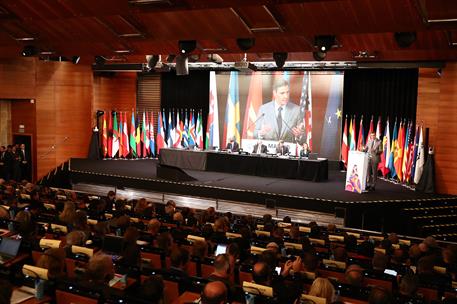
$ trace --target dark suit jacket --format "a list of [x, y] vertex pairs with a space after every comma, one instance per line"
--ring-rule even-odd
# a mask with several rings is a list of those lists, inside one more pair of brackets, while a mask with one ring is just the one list
[[369, 139], [365, 147], [365, 150], [374, 163], [379, 163], [380, 161], [380, 155], [382, 151], [381, 142], [381, 140], [377, 139], [373, 140]]
[[275, 101], [270, 101], [260, 107], [257, 114], [258, 120], [255, 127], [254, 134], [254, 138], [259, 138], [259, 132], [263, 125], [270, 127], [270, 131], [265, 134], [262, 134], [262, 138], [266, 140], [279, 140], [281, 139], [287, 142], [295, 142], [295, 137], [290, 129], [300, 124], [303, 120], [303, 115], [301, 115], [300, 108], [298, 105], [292, 102], [288, 102], [284, 107], [283, 114], [282, 112], [283, 120], [281, 130], [281, 132], [279, 132], [277, 124], [277, 114], [275, 111]]
[[228, 143], [226, 147], [226, 149], [231, 151], [234, 152], [238, 152], [239, 150], [239, 145], [235, 140], [233, 143], [231, 142]]
[[[268, 151], [267, 146], [262, 144], [261, 149], [261, 153], [268, 153]], [[253, 150], [252, 154], [253, 153], [257, 153], [258, 145], [259, 144], [255, 144]]]
[[283, 145], [281, 148], [278, 144], [276, 147], [276, 153], [282, 155], [287, 155], [289, 152], [289, 147], [287, 145]]
[[300, 149], [300, 155], [298, 156], [303, 157], [309, 157], [310, 150], [306, 150], [306, 151], [302, 149], [301, 151]]

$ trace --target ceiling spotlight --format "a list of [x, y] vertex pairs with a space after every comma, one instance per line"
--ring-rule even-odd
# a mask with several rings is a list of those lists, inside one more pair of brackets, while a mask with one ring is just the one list
[[72, 56], [72, 59], [71, 60], [73, 64], [78, 64], [80, 60], [80, 56]]
[[320, 52], [324, 52], [324, 53], [328, 51], [332, 48], [332, 46], [336, 45], [336, 36], [332, 35], [319, 35], [314, 37], [314, 45]]
[[106, 61], [106, 59], [102, 56], [95, 56], [95, 64], [98, 65], [104, 65]]
[[398, 32], [394, 33], [394, 38], [396, 42], [400, 48], [406, 48], [410, 46], [416, 39], [416, 33], [414, 32]]
[[236, 41], [238, 46], [242, 51], [246, 51], [253, 47], [255, 44], [255, 38], [238, 38]]
[[274, 52], [273, 55], [273, 57], [275, 61], [277, 67], [282, 69], [287, 59], [288, 55], [288, 53], [286, 52]]
[[196, 40], [180, 40], [178, 43], [180, 53], [183, 54], [188, 54], [195, 50], [196, 46]]
[[33, 56], [38, 54], [38, 51], [36, 47], [32, 45], [28, 45], [24, 47], [21, 54], [23, 55], [21, 56], [28, 57]]
[[321, 61], [325, 59], [326, 58], [326, 54], [328, 53], [320, 51], [315, 51], [314, 53], [313, 51], [313, 56], [316, 61]]

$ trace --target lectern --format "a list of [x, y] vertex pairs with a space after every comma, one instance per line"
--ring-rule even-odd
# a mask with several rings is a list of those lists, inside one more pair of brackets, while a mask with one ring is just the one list
[[368, 155], [364, 152], [356, 151], [349, 151], [349, 155], [346, 178], [345, 186], [345, 190], [352, 192], [361, 193], [365, 190], [367, 178]]

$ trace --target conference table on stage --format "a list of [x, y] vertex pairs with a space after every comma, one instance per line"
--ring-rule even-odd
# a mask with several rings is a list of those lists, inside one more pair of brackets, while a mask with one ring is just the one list
[[255, 155], [210, 151], [201, 151], [164, 148], [160, 150], [159, 161], [160, 165], [166, 165], [185, 169], [229, 173], [245, 175], [306, 180], [317, 182], [328, 180], [328, 159], [322, 159], [312, 160], [296, 158], [285, 158], [273, 156]]

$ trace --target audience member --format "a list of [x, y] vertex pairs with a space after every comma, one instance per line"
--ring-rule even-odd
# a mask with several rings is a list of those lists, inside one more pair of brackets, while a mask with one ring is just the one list
[[205, 285], [201, 297], [201, 303], [204, 304], [225, 304], [227, 301], [227, 289], [225, 285], [221, 282], [215, 281], [216, 282], [211, 282]]
[[308, 293], [309, 295], [324, 298], [326, 299], [327, 303], [332, 303], [335, 299], [335, 290], [333, 286], [329, 280], [325, 278], [316, 278], [313, 282]]

